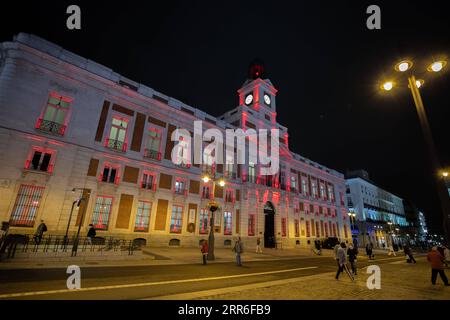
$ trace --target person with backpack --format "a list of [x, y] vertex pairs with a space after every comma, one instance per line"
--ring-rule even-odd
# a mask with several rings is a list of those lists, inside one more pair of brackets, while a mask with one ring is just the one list
[[204, 240], [202, 243], [201, 250], [203, 261], [203, 265], [206, 265], [207, 263], [207, 256], [209, 248], [208, 249], [208, 244], [207, 240]]
[[41, 222], [37, 228], [35, 233], [34, 236], [34, 240], [37, 245], [38, 245], [41, 243], [43, 235], [47, 230], [47, 226], [45, 225], [44, 220], [41, 220]]

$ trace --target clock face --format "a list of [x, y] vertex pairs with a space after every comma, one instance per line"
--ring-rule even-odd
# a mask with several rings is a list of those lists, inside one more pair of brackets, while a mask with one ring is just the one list
[[264, 100], [267, 105], [270, 105], [271, 101], [271, 99], [269, 95], [265, 94], [264, 96]]
[[252, 103], [253, 99], [253, 95], [251, 94], [250, 94], [246, 96], [245, 100], [245, 104], [248, 105]]

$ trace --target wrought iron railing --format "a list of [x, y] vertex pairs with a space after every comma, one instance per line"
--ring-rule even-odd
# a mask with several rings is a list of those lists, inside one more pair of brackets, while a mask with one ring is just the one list
[[47, 120], [40, 118], [42, 119], [39, 119], [36, 125], [36, 128], [42, 131], [56, 135], [58, 135], [63, 136], [65, 132], [66, 128], [67, 127], [63, 124]]
[[161, 159], [161, 152], [156, 151], [151, 149], [145, 149], [144, 152], [144, 157], [146, 158], [155, 160], [160, 161]]
[[125, 142], [117, 140], [109, 139], [109, 137], [106, 141], [106, 147], [116, 151], [125, 152], [126, 150], [127, 145]]

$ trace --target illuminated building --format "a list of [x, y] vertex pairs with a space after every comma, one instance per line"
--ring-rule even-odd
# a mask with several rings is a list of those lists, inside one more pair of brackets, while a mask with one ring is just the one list
[[[152, 246], [170, 245], [195, 246], [208, 236], [208, 203], [213, 195], [220, 205], [215, 221], [216, 246], [226, 246], [239, 234], [246, 243], [253, 244], [259, 236], [267, 248], [281, 243], [286, 247], [305, 246], [312, 240], [329, 236], [350, 239], [350, 233], [345, 205], [343, 175], [289, 151], [287, 129], [276, 122], [276, 90], [268, 79], [263, 78], [263, 70], [254, 65], [246, 82], [239, 92], [239, 106], [220, 117], [215, 117], [122, 76], [112, 70], [32, 35], [19, 34], [14, 41], [0, 44], [0, 144], [3, 151], [0, 157], [0, 220], [11, 222], [11, 232], [32, 233], [42, 218], [46, 223], [50, 234], [64, 234], [74, 199], [83, 198], [70, 225], [71, 235], [81, 222], [84, 235], [90, 222], [96, 226], [98, 236], [114, 236], [128, 239], [143, 238]], [[174, 144], [169, 137], [177, 127], [193, 131], [194, 120], [202, 120], [204, 129], [216, 128], [222, 131], [228, 128], [279, 128], [281, 132], [281, 172], [275, 176], [260, 176], [258, 164], [225, 166], [221, 165], [175, 165], [171, 160], [171, 152]], [[211, 183], [204, 183], [201, 178], [204, 173], [213, 171], [227, 180], [226, 186], [216, 188], [215, 195], [211, 194]]]

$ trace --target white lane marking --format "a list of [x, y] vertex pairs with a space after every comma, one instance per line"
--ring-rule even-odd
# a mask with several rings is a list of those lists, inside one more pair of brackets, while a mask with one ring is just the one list
[[26, 292], [20, 293], [4, 294], [0, 295], [0, 299], [20, 297], [52, 294], [63, 293], [89, 291], [105, 290], [118, 289], [150, 286], [171, 284], [184, 283], [206, 281], [238, 278], [281, 273], [284, 273], [296, 271], [314, 269], [319, 267], [315, 266], [313, 267], [307, 267], [290, 269], [271, 271], [255, 273], [241, 274], [236, 275], [222, 276], [203, 278], [192, 279], [178, 280], [172, 280], [156, 282], [152, 282], [132, 284], [116, 285], [84, 288], [71, 290], [67, 289], [53, 290], [46, 291]]

